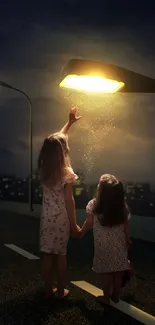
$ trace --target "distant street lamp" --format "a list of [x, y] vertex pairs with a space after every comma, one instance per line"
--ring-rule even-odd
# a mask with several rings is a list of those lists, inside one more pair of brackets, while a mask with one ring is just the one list
[[155, 79], [150, 78], [139, 74], [121, 67], [109, 64], [99, 61], [86, 60], [76, 59], [71, 59], [67, 64], [62, 70], [61, 81], [59, 85], [62, 88], [66, 88], [82, 92], [97, 93], [113, 93], [117, 92], [136, 93], [155, 93]]
[[33, 211], [33, 207], [32, 192], [32, 186], [33, 162], [33, 154], [32, 131], [32, 103], [30, 99], [27, 94], [23, 91], [17, 88], [13, 87], [6, 83], [2, 81], [0, 81], [0, 86], [3, 87], [8, 88], [12, 90], [16, 91], [24, 95], [28, 101], [29, 105], [29, 206], [30, 212]]

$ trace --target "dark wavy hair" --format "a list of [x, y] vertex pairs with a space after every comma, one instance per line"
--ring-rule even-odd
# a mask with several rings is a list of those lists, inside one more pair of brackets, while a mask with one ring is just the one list
[[108, 226], [110, 227], [119, 225], [124, 223], [128, 215], [128, 212], [125, 203], [124, 190], [123, 185], [115, 176], [108, 174], [106, 174], [101, 176], [97, 191], [95, 203], [93, 212], [97, 217], [99, 221], [102, 226]]

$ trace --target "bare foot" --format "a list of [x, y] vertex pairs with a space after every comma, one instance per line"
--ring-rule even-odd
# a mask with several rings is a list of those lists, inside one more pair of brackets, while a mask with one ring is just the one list
[[54, 296], [54, 295], [57, 291], [57, 288], [52, 288], [52, 290], [46, 292], [45, 295], [45, 299], [49, 299]]
[[55, 294], [57, 292], [57, 288], [56, 287], [52, 289], [52, 293]]
[[104, 305], [110, 305], [110, 299], [108, 297], [102, 296], [98, 296], [97, 298], [96, 296], [96, 301], [101, 304]]
[[59, 300], [67, 298], [69, 296], [70, 292], [68, 289], [64, 289], [64, 293], [62, 294], [58, 294], [58, 298]]

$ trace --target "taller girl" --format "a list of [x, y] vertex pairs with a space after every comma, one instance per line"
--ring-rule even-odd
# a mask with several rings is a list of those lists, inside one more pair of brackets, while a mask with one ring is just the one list
[[61, 299], [70, 293], [65, 287], [65, 282], [67, 270], [67, 261], [66, 259], [67, 247], [70, 231], [74, 234], [80, 230], [76, 223], [75, 204], [73, 196], [72, 184], [78, 176], [73, 171], [70, 165], [69, 154], [69, 148], [67, 140], [67, 132], [73, 123], [80, 119], [80, 116], [76, 118], [77, 109], [73, 108], [69, 115], [69, 120], [60, 132], [51, 135], [45, 139], [39, 155], [38, 166], [43, 186], [43, 198], [41, 219], [40, 226], [40, 250], [44, 255], [44, 269], [45, 283], [46, 297], [49, 298], [53, 292], [51, 285], [54, 260], [56, 256], [57, 262], [57, 283], [58, 297]]

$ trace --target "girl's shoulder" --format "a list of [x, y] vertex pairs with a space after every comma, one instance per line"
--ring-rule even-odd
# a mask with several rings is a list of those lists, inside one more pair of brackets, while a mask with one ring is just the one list
[[78, 178], [77, 174], [75, 174], [72, 168], [73, 167], [67, 167], [65, 171], [65, 174], [63, 180], [64, 183], [73, 183], [77, 178], [78, 180]]
[[61, 182], [56, 183], [55, 185], [51, 185], [51, 183], [45, 184], [43, 184], [42, 189], [43, 187], [43, 192], [46, 193], [50, 192], [54, 190], [55, 192], [55, 190], [59, 190], [63, 187], [62, 186]]
[[89, 214], [93, 214], [93, 211], [95, 203], [95, 199], [93, 199], [89, 201], [86, 207], [86, 212]]

